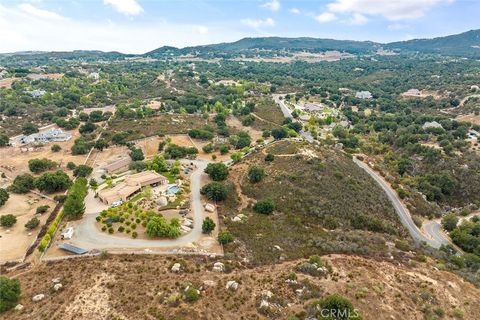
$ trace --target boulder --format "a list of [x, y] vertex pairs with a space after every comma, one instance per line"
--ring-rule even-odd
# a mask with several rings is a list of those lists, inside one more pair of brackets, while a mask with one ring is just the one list
[[14, 310], [19, 311], [23, 310], [24, 308], [25, 307], [21, 304], [17, 304], [14, 309]]
[[225, 270], [225, 265], [221, 262], [218, 262], [214, 263], [212, 271], [217, 272], [224, 272]]
[[43, 294], [36, 294], [38, 295], [34, 295], [32, 298], [33, 303], [34, 302], [38, 302], [44, 299], [45, 297], [45, 295]]
[[180, 263], [176, 263], [172, 266], [171, 271], [177, 273], [178, 271], [179, 273], [181, 269], [181, 265]]
[[215, 281], [211, 280], [204, 280], [203, 282], [203, 286], [206, 287], [216, 287], [217, 283]]
[[232, 280], [228, 281], [226, 285], [226, 289], [233, 290], [231, 291], [236, 291], [238, 288], [239, 284], [235, 280]]
[[54, 284], [59, 283], [60, 283], [61, 279], [62, 278], [59, 277], [52, 279], [52, 281]]
[[61, 289], [63, 287], [61, 283], [56, 283], [54, 286], [54, 290], [57, 291]]
[[270, 305], [268, 301], [264, 300], [261, 300], [259, 307], [261, 309], [265, 309], [269, 308]]
[[269, 299], [273, 297], [273, 293], [272, 292], [268, 290], [264, 290], [262, 293], [262, 296], [267, 299]]

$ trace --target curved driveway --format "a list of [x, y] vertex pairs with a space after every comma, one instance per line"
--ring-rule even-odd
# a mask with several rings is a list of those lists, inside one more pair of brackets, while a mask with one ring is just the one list
[[156, 240], [142, 239], [135, 239], [106, 234], [98, 229], [96, 225], [96, 218], [101, 210], [109, 206], [90, 208], [88, 204], [91, 201], [100, 202], [94, 198], [93, 192], [89, 192], [86, 201], [87, 205], [86, 213], [82, 221], [75, 229], [74, 235], [69, 242], [75, 245], [89, 250], [94, 249], [104, 249], [113, 248], [120, 249], [143, 248], [155, 248], [178, 247], [184, 246], [196, 241], [202, 236], [202, 224], [204, 209], [201, 200], [200, 190], [201, 186], [201, 179], [203, 172], [209, 161], [193, 160], [188, 162], [192, 162], [197, 166], [191, 176], [191, 205], [193, 212], [194, 227], [190, 232], [176, 239], [160, 239]]

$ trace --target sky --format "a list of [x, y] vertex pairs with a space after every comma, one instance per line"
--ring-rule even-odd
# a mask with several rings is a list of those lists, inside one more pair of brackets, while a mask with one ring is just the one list
[[164, 45], [180, 47], [235, 41], [245, 37], [281, 36], [290, 37], [304, 36], [309, 37], [387, 42], [448, 35], [480, 28], [480, 0], [302, 0], [296, 1], [280, 0], [0, 0], [0, 52], [93, 50], [116, 51], [127, 53], [144, 53]]

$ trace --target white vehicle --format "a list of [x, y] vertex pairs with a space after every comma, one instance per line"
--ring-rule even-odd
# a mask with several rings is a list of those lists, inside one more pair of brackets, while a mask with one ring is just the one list
[[66, 229], [61, 235], [61, 239], [63, 240], [67, 239], [71, 239], [73, 235], [74, 231], [73, 227], [70, 227]]
[[116, 201], [112, 202], [112, 203], [111, 207], [114, 208], [119, 206], [124, 203], [123, 202], [122, 200], [121, 200]]

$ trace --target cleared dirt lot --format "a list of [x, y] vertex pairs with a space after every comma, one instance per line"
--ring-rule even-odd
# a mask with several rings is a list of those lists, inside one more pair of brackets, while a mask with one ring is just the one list
[[[56, 205], [51, 201], [47, 200], [30, 193], [23, 195], [15, 194], [11, 193], [9, 199], [5, 205], [0, 208], [0, 215], [12, 214], [17, 217], [17, 222], [12, 228], [0, 228], [0, 262], [22, 259], [27, 249], [35, 239], [37, 233], [40, 231], [41, 227], [45, 222], [50, 211]], [[36, 208], [42, 205], [49, 205], [51, 208], [48, 212], [37, 216], [41, 222], [37, 228], [31, 231], [26, 229], [24, 226], [29, 220], [35, 216]], [[10, 232], [6, 233], [8, 229]]]
[[470, 114], [465, 114], [467, 115], [462, 115], [457, 117], [456, 119], [457, 121], [466, 122], [470, 122], [474, 124], [480, 125], [480, 115]]
[[[71, 148], [75, 140], [80, 134], [76, 131], [68, 131], [72, 134], [72, 138], [68, 141], [51, 143], [38, 147], [34, 147], [32, 151], [21, 152], [23, 151], [21, 149], [29, 146], [21, 146], [0, 148], [0, 171], [4, 172], [8, 177], [12, 179], [18, 175], [30, 172], [28, 168], [28, 161], [37, 158], [46, 158], [54, 161], [60, 164], [60, 167], [68, 173], [72, 172], [66, 169], [67, 163], [71, 161], [77, 164], [83, 164], [86, 158], [86, 155], [71, 155]], [[62, 149], [58, 152], [52, 152], [50, 147], [54, 144], [59, 144]]]

